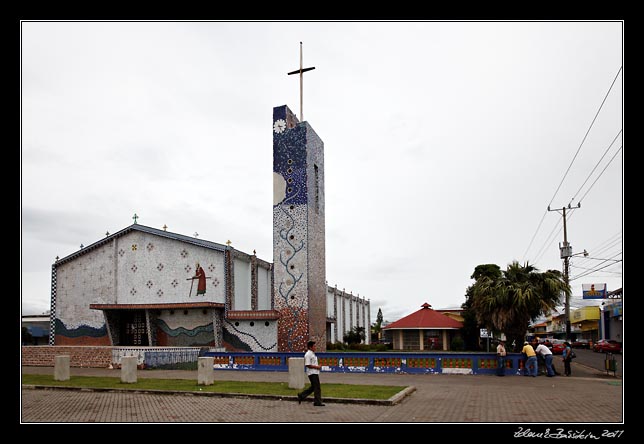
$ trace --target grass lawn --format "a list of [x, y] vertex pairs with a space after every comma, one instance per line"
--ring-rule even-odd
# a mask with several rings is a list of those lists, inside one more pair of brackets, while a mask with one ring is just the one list
[[[136, 383], [124, 383], [117, 377], [71, 376], [69, 381], [55, 381], [51, 375], [41, 375], [23, 374], [22, 379], [22, 384], [29, 385], [111, 389], [154, 390], [181, 391], [197, 391], [202, 392], [252, 394], [294, 396], [301, 390], [289, 388], [288, 383], [268, 382], [231, 381], [216, 381], [211, 385], [198, 385], [195, 380], [175, 379], [138, 378]], [[403, 390], [407, 386], [359, 385], [323, 383], [322, 388], [323, 397], [340, 398], [352, 398], [376, 400], [385, 400]]]

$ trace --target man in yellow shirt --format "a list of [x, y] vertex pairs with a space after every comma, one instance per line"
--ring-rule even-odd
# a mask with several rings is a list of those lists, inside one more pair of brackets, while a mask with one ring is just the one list
[[525, 341], [523, 346], [522, 353], [526, 356], [526, 360], [524, 366], [524, 376], [531, 376], [536, 377], [538, 372], [538, 364], [535, 350], [533, 348], [529, 343], [530, 342]]

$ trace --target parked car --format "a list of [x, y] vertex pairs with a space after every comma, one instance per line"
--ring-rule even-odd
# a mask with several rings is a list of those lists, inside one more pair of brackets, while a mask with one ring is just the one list
[[553, 354], [562, 354], [564, 349], [566, 347], [564, 343], [566, 341], [559, 339], [554, 339], [551, 341], [552, 345], [551, 350]]
[[588, 349], [590, 348], [590, 344], [589, 340], [585, 339], [578, 339], [576, 340], [571, 342], [571, 346], [574, 348], [579, 348]]
[[601, 339], [593, 345], [593, 352], [601, 352], [608, 353], [606, 352], [615, 353], [621, 353], [622, 346], [620, 342], [613, 340]]

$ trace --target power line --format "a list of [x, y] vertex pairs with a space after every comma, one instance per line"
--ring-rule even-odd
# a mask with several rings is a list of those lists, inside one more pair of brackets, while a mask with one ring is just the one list
[[615, 263], [610, 263], [600, 267], [599, 267], [593, 270], [583, 273], [572, 278], [569, 280], [575, 280], [584, 277], [602, 270], [609, 267], [616, 265]]
[[[621, 65], [606, 94], [599, 107], [593, 119], [576, 152], [561, 181], [552, 197], [550, 202], [548, 208], [551, 206], [554, 199], [558, 193], [570, 169], [581, 149], [600, 112], [618, 77], [622, 70]], [[524, 259], [527, 255], [535, 239], [537, 234], [540, 230], [548, 210], [544, 211], [544, 212], [542, 217], [530, 241], [530, 242], [523, 255]], [[540, 252], [550, 243], [549, 235], [547, 239], [544, 243], [539, 251]], [[582, 196], [585, 197], [590, 189]], [[537, 253], [537, 257], [540, 258], [540, 253]], [[602, 174], [605, 169], [602, 171]], [[594, 184], [596, 181], [592, 183]], [[581, 190], [581, 186], [579, 191]], [[535, 263], [537, 262], [535, 259]]]
[[603, 174], [606, 169], [612, 162], [617, 155], [620, 151], [621, 151], [622, 147], [621, 145], [619, 149], [618, 149], [610, 160], [604, 168], [599, 175], [584, 194], [580, 200], [581, 203], [581, 201], [588, 193], [592, 188], [597, 181]]
[[617, 78], [622, 70], [621, 65], [611, 85], [593, 119], [576, 152], [567, 169], [548, 206], [551, 206], [561, 186], [581, 149], [589, 133], [607, 98]]
[[[590, 172], [587, 177], [579, 188], [574, 194], [574, 195], [569, 203], [570, 206], [575, 199], [575, 197], [581, 190], [590, 178], [599, 165], [613, 145], [619, 136], [622, 132], [621, 128], [615, 137], [604, 153], [598, 161]], [[594, 184], [598, 178], [602, 175], [606, 168], [606, 166], [602, 171], [598, 177], [593, 183]], [[615, 154], [608, 163], [609, 164], [611, 163], [615, 156]], [[583, 195], [585, 196], [591, 188]], [[617, 151], [621, 150], [621, 146]], [[592, 189], [592, 184], [591, 187]]]

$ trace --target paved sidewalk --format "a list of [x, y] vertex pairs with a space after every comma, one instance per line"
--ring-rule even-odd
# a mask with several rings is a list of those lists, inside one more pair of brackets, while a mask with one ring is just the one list
[[[573, 377], [539, 377], [475, 375], [415, 375], [348, 373], [321, 373], [322, 397], [326, 383], [369, 384], [386, 384], [415, 387], [415, 391], [395, 405], [367, 405], [341, 401], [327, 402], [325, 407], [315, 407], [306, 401], [299, 406], [295, 398], [270, 398], [202, 396], [190, 394], [143, 393], [139, 392], [48, 389], [21, 387], [21, 423], [241, 423], [487, 423], [532, 424], [591, 423], [607, 424], [610, 430], [617, 430], [624, 419], [623, 407], [624, 393], [621, 380], [594, 369], [573, 363]], [[288, 381], [288, 374], [284, 372], [269, 372], [216, 370], [215, 380]], [[197, 371], [159, 370], [139, 370], [138, 378], [196, 379]], [[85, 368], [71, 368], [71, 375], [120, 376], [120, 370]], [[22, 367], [22, 374], [53, 374], [53, 367]]]

